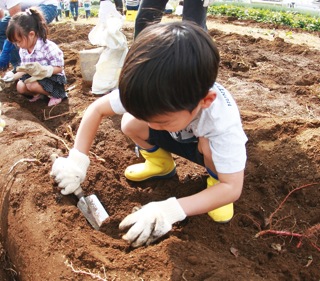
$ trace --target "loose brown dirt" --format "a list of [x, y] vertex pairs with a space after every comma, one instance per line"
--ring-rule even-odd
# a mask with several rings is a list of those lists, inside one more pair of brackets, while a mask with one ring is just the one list
[[[51, 163], [49, 157], [53, 151], [65, 156], [71, 147], [84, 110], [98, 97], [91, 94], [89, 86], [83, 83], [80, 69], [79, 50], [93, 48], [88, 42], [88, 33], [94, 26], [84, 21], [57, 23], [50, 26], [50, 39], [58, 43], [64, 52], [70, 98], [54, 108], [48, 108], [45, 100], [32, 103], [18, 95], [13, 84], [1, 92], [2, 117], [8, 124], [0, 135], [0, 200], [1, 204], [0, 237], [0, 280], [8, 281], [17, 280], [31, 281], [56, 280], [172, 280], [196, 281], [259, 280], [295, 280], [316, 281], [320, 280], [320, 198], [320, 51], [316, 45], [289, 41], [299, 35], [317, 41], [320, 35], [299, 32], [281, 37], [281, 31], [277, 26], [278, 34], [271, 34], [275, 27], [261, 26], [248, 22], [231, 22], [227, 19], [209, 18], [209, 33], [220, 49], [222, 59], [218, 81], [232, 92], [240, 108], [244, 127], [249, 139], [247, 146], [248, 158], [243, 195], [235, 204], [236, 215], [230, 223], [223, 225], [214, 223], [207, 215], [191, 217], [176, 225], [172, 231], [152, 246], [132, 249], [122, 240], [118, 225], [135, 205], [165, 199], [171, 196], [181, 197], [196, 193], [205, 187], [206, 174], [203, 168], [175, 156], [178, 174], [172, 179], [137, 183], [128, 182], [123, 175], [126, 165], [143, 160], [137, 159], [133, 151], [135, 145], [120, 132], [120, 117], [107, 118], [101, 125], [92, 147], [91, 164], [83, 187], [87, 194], [96, 194], [110, 214], [110, 219], [97, 231], [92, 229], [76, 207], [76, 198], [72, 196], [62, 196], [50, 176]], [[256, 237], [260, 230], [287, 231], [295, 235], [269, 234]], [[130, 45], [132, 41], [133, 25], [127, 23], [123, 29]], [[251, 27], [256, 36], [246, 32], [234, 33], [240, 26]], [[290, 191], [290, 196], [281, 204]]]

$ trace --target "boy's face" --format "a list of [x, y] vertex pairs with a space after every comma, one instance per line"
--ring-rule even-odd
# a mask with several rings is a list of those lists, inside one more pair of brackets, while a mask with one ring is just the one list
[[190, 122], [195, 118], [202, 106], [198, 105], [190, 114], [190, 112], [186, 110], [175, 112], [166, 113], [162, 115], [158, 115], [148, 120], [148, 126], [153, 129], [156, 130], [165, 130], [171, 132], [176, 132], [183, 129], [187, 127]]
[[207, 96], [199, 102], [195, 109], [191, 112], [184, 110], [176, 112], [165, 113], [160, 115], [155, 116], [151, 118], [147, 122], [149, 127], [155, 130], [163, 130], [171, 132], [176, 132], [185, 129], [197, 115], [201, 109], [208, 108], [215, 99], [216, 98], [216, 94], [213, 90], [209, 90]]

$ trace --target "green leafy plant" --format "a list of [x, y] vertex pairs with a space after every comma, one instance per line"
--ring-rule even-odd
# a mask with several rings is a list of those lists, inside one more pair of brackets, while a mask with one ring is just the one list
[[224, 4], [222, 5], [213, 5], [208, 8], [208, 13], [212, 15], [216, 15], [227, 16], [235, 17], [242, 20], [254, 20], [254, 21], [288, 26], [294, 28], [300, 28], [304, 30], [311, 31], [320, 31], [320, 18], [316, 16], [312, 16], [307, 14], [301, 14], [297, 12], [293, 11], [279, 10], [273, 10], [265, 8], [244, 7], [228, 4]]

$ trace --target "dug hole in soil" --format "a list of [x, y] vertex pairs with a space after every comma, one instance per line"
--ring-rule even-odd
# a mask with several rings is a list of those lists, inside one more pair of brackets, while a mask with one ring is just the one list
[[[2, 117], [8, 124], [0, 135], [0, 191], [1, 215], [0, 280], [8, 281], [79, 280], [84, 281], [97, 280], [182, 280], [186, 281], [255, 280], [295, 280], [318, 281], [320, 277], [320, 245], [319, 241], [320, 213], [320, 51], [309, 46], [289, 43], [284, 39], [276, 36], [270, 40], [210, 28], [209, 33], [218, 45], [221, 55], [221, 66], [218, 79], [234, 96], [239, 106], [245, 131], [249, 139], [247, 146], [248, 159], [245, 174], [244, 190], [241, 197], [235, 204], [235, 216], [228, 224], [216, 224], [206, 214], [187, 218], [161, 239], [148, 247], [132, 248], [122, 240], [118, 225], [134, 206], [175, 196], [179, 197], [191, 195], [206, 187], [206, 173], [204, 169], [176, 156], [177, 175], [171, 179], [134, 183], [127, 181], [122, 173], [129, 164], [143, 161], [135, 156], [133, 143], [120, 132], [120, 117], [107, 118], [102, 122], [90, 153], [91, 164], [83, 187], [87, 195], [96, 194], [110, 215], [110, 219], [97, 231], [90, 226], [76, 207], [77, 200], [73, 195], [62, 196], [49, 175], [52, 166], [50, 155], [55, 152], [64, 157], [73, 145], [73, 140], [83, 114], [88, 105], [98, 98], [90, 93], [90, 86], [83, 83], [80, 69], [79, 50], [94, 48], [88, 41], [88, 34], [93, 26], [83, 21], [58, 23], [51, 25], [49, 38], [58, 44], [64, 52], [69, 92], [69, 99], [52, 108], [47, 107], [47, 101], [32, 103], [18, 95], [14, 85], [9, 86], [0, 93]], [[128, 24], [122, 27], [130, 45], [132, 41], [133, 25]], [[294, 234], [287, 236], [283, 233], [260, 233], [264, 230], [281, 231]], [[213, 23], [219, 19], [211, 18]]]

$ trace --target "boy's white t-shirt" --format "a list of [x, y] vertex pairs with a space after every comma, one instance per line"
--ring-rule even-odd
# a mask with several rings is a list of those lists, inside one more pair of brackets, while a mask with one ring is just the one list
[[[200, 137], [204, 137], [208, 139], [212, 153], [212, 159], [218, 173], [233, 173], [241, 171], [245, 168], [246, 158], [246, 150], [245, 145], [248, 140], [243, 130], [240, 116], [238, 108], [232, 96], [222, 85], [215, 83], [213, 89], [217, 94], [216, 98], [209, 108], [201, 110], [194, 120], [183, 130], [176, 132], [169, 132], [174, 139], [180, 142], [189, 142], [196, 141], [196, 138]], [[119, 90], [115, 90], [110, 93], [110, 101], [113, 111], [117, 114], [124, 114], [126, 111], [120, 102]]]

